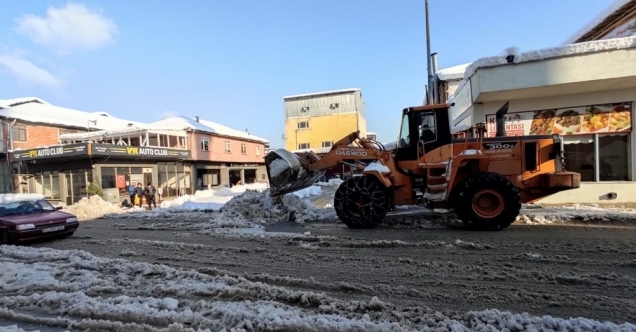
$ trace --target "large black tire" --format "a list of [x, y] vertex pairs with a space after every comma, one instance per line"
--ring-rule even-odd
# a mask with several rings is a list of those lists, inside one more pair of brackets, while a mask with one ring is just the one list
[[508, 178], [498, 174], [489, 172], [476, 174], [464, 181], [460, 184], [454, 197], [454, 211], [462, 222], [471, 228], [476, 230], [497, 231], [505, 229], [515, 221], [520, 212], [521, 206], [521, 199], [519, 191]]
[[390, 201], [387, 188], [382, 185], [375, 177], [364, 175], [357, 177], [353, 177], [340, 184], [335, 194], [334, 201], [334, 208], [340, 220], [350, 228], [359, 229], [368, 229], [377, 227], [382, 221], [390, 209]]

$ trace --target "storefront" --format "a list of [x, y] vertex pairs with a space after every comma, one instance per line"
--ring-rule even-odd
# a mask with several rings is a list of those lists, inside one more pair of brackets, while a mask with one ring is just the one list
[[627, 65], [636, 62], [636, 37], [592, 42], [585, 46], [571, 45], [550, 49], [515, 54], [513, 59], [486, 58], [477, 60], [467, 69], [468, 77], [462, 84], [451, 101], [451, 126], [457, 128], [482, 122], [486, 122], [488, 135], [494, 136], [496, 130], [495, 113], [505, 102], [509, 102], [509, 110], [505, 118], [506, 133], [510, 136], [552, 134], [562, 135], [566, 170], [582, 173], [582, 188], [558, 193], [541, 201], [545, 203], [615, 203], [634, 202], [636, 159], [632, 151], [636, 138], [632, 133], [636, 100], [636, 66]]
[[208, 188], [217, 189], [220, 187], [230, 187], [236, 185], [239, 181], [243, 184], [250, 184], [260, 182], [267, 182], [267, 175], [265, 166], [261, 163], [231, 163], [209, 162], [197, 162], [192, 166], [196, 171], [195, 173], [196, 185], [195, 189], [199, 190]]
[[27, 150], [15, 151], [12, 156], [12, 163], [21, 169], [21, 173], [30, 175], [27, 181], [28, 185], [22, 188], [23, 192], [44, 194], [48, 199], [61, 201], [67, 204], [72, 204], [93, 193], [92, 182], [102, 188], [106, 200], [116, 202], [128, 198], [127, 189], [128, 184], [144, 183], [151, 181], [155, 186], [164, 188], [164, 197], [170, 197], [194, 193], [189, 150], [154, 147], [136, 147], [86, 143], [70, 144]]

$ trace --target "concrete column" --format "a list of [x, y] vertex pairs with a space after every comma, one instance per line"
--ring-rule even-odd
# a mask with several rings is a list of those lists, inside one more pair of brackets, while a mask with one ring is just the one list
[[240, 174], [241, 182], [243, 185], [246, 184], [245, 179], [245, 170], [243, 169], [241, 169]]

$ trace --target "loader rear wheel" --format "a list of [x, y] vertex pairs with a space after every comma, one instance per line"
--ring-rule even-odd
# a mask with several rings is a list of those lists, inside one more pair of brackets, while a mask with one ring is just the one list
[[359, 229], [368, 229], [377, 227], [382, 221], [390, 209], [390, 205], [388, 191], [375, 177], [364, 175], [365, 176], [353, 177], [347, 180], [340, 185], [337, 190], [334, 197], [334, 208], [340, 220], [350, 228]]
[[514, 186], [510, 180], [503, 176], [495, 173], [486, 172], [477, 174], [460, 184], [460, 188], [455, 200], [454, 208], [456, 213], [463, 223], [474, 229], [481, 230], [496, 231], [505, 229], [514, 222], [520, 211], [521, 207], [521, 200], [519, 190]]

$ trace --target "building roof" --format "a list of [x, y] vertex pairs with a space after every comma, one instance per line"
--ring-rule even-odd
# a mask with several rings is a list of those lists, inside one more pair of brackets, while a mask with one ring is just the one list
[[[592, 41], [566, 45], [543, 49], [524, 52], [519, 52], [518, 48], [512, 47], [508, 48], [503, 52], [496, 56], [486, 57], [478, 59], [468, 66], [465, 72], [463, 81], [456, 90], [455, 95], [460, 92], [463, 87], [474, 74], [481, 68], [485, 68], [529, 62], [576, 55], [580, 55], [636, 48], [636, 36], [629, 37]], [[514, 56], [511, 63], [508, 62], [507, 56]]]
[[597, 32], [600, 28], [605, 27], [623, 18], [623, 14], [629, 10], [636, 8], [636, 0], [615, 0], [603, 10], [599, 13], [590, 21], [583, 26], [563, 42], [564, 45], [575, 43], [581, 40], [585, 40]]
[[29, 97], [25, 98], [20, 98], [4, 100], [0, 100], [0, 116], [10, 119], [16, 119], [29, 122], [47, 124], [65, 127], [100, 129], [112, 129], [126, 127], [130, 122], [134, 125], [141, 125], [141, 123], [114, 117], [106, 112], [87, 112], [55, 106], [48, 103], [41, 99], [34, 97]]
[[228, 127], [215, 122], [201, 119], [197, 122], [196, 118], [179, 116], [177, 117], [173, 117], [147, 124], [147, 127], [157, 129], [162, 128], [166, 129], [183, 130], [191, 129], [197, 131], [231, 137], [240, 139], [244, 139], [262, 142], [265, 143], [269, 143], [269, 140], [250, 134], [249, 132], [245, 132]]
[[356, 92], [361, 91], [361, 89], [357, 88], [351, 88], [347, 89], [344, 89], [327, 91], [310, 93], [304, 94], [292, 95], [288, 96], [284, 96], [283, 99], [287, 99], [304, 97], [319, 96], [335, 94], [340, 94]]
[[462, 80], [465, 72], [467, 68], [471, 63], [462, 64], [455, 66], [446, 68], [438, 70], [436, 73], [439, 79], [443, 81], [456, 80]]

